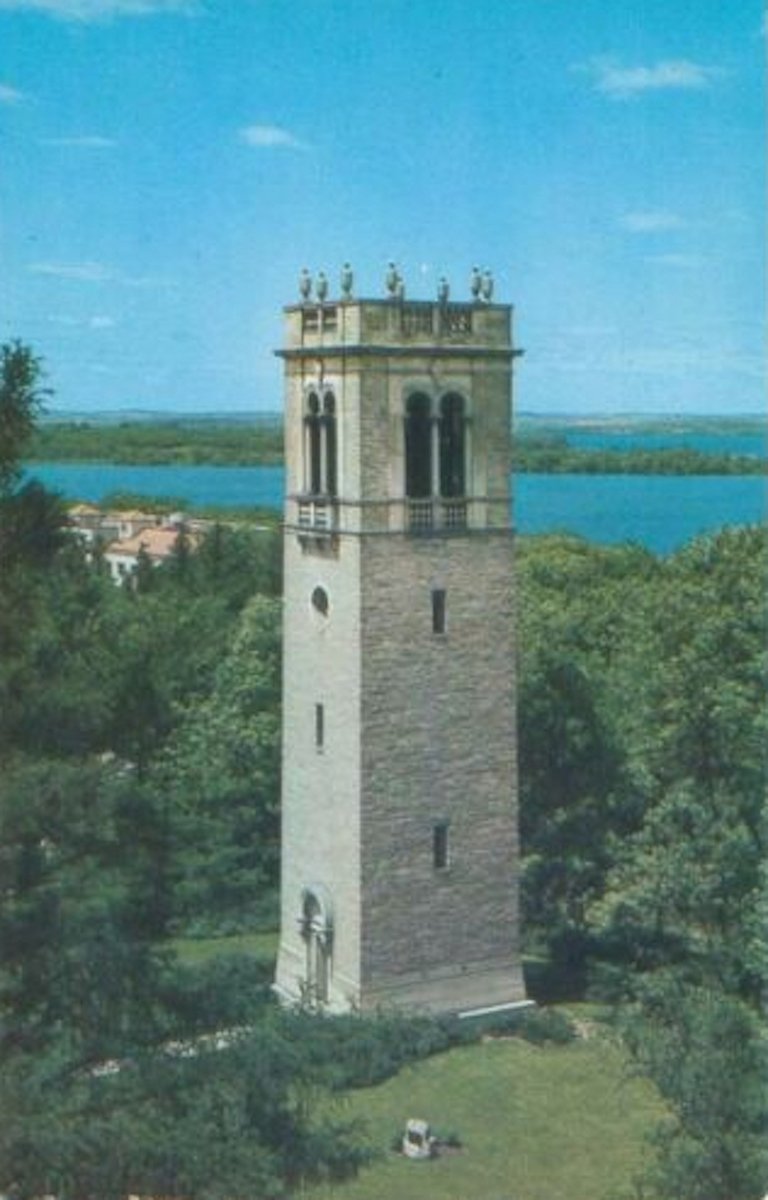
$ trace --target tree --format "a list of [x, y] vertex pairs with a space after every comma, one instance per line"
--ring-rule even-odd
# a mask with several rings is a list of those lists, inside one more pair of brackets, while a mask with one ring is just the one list
[[665, 1200], [746, 1200], [765, 1191], [768, 1106], [765, 1090], [765, 1019], [761, 1007], [768, 976], [764, 934], [768, 877], [765, 868], [764, 771], [768, 717], [765, 706], [765, 587], [768, 540], [761, 529], [738, 529], [699, 539], [667, 560], [657, 560], [634, 548], [601, 549], [565, 536], [524, 540], [520, 557], [520, 749], [524, 909], [534, 932], [555, 955], [567, 947], [585, 953], [599, 994], [619, 1000], [620, 1027], [639, 1067], [655, 1081], [670, 1109], [655, 1139], [657, 1161], [647, 1186]]
[[278, 838], [280, 729], [280, 629], [278, 601], [258, 596], [245, 608], [229, 652], [219, 665], [210, 697], [191, 705], [155, 769], [155, 786], [169, 797], [182, 847], [178, 893], [179, 916], [184, 922], [219, 930], [252, 926], [255, 913], [276, 884], [279, 857]]
[[613, 862], [603, 897], [593, 905], [591, 919], [617, 993], [627, 1007], [624, 1034], [639, 1064], [656, 1082], [671, 1107], [671, 1120], [661, 1127], [657, 1141], [659, 1157], [652, 1181], [655, 1193], [670, 1200], [744, 1200], [763, 1192], [768, 1161], [764, 1148], [768, 1121], [768, 1100], [765, 1093], [764, 961], [756, 951], [764, 883], [764, 748], [766, 735], [764, 630], [767, 547], [763, 530], [732, 530], [698, 541], [667, 562], [658, 583], [637, 608], [611, 679], [617, 730], [626, 750], [628, 785], [641, 800], [643, 816], [638, 828], [612, 846]]
[[22, 457], [32, 435], [49, 391], [41, 387], [42, 362], [28, 347], [18, 341], [0, 345], [0, 571], [6, 577], [20, 564], [44, 566], [61, 544], [60, 531], [66, 519], [60, 500], [33, 481], [19, 488], [22, 471]]
[[239, 611], [248, 602], [255, 592], [270, 596], [282, 595], [282, 542], [278, 532], [273, 528], [239, 526], [235, 528], [216, 523], [205, 536], [199, 549], [191, 560], [192, 588], [225, 596], [232, 611]]
[[[0, 745], [17, 752], [48, 757], [108, 752], [111, 748], [108, 733], [111, 703], [110, 697], [117, 645], [102, 638], [103, 613], [119, 601], [116, 587], [89, 566], [77, 541], [69, 538], [44, 569], [36, 572], [20, 568], [12, 581], [6, 578], [0, 592], [9, 602], [9, 612], [16, 634], [15, 644], [6, 640], [0, 660]], [[24, 622], [19, 621], [17, 605], [23, 602]]]
[[623, 753], [606, 687], [638, 590], [645, 590], [654, 577], [654, 559], [636, 547], [604, 548], [576, 538], [558, 535], [524, 540], [519, 557], [519, 670], [518, 734], [523, 865], [522, 892], [524, 924], [530, 944], [535, 938], [572, 973], [583, 967], [589, 942], [588, 908], [602, 892], [611, 860], [611, 836], [626, 833], [637, 822], [637, 805], [625, 786]]
[[41, 387], [42, 361], [29, 348], [19, 341], [0, 345], [0, 497], [8, 497], [18, 482], [21, 471], [21, 460], [25, 448], [31, 438], [49, 392]]
[[18, 711], [20, 691], [17, 685], [24, 673], [25, 651], [38, 607], [44, 574], [63, 545], [65, 514], [61, 500], [34, 481], [21, 485], [22, 457], [47, 393], [40, 387], [41, 361], [21, 342], [0, 345], [0, 648], [0, 757], [6, 742], [9, 710]]
[[727, 990], [756, 994], [758, 983], [747, 967], [748, 915], [755, 906], [763, 848], [764, 750], [768, 725], [765, 707], [764, 584], [768, 555], [765, 536], [761, 530], [744, 530], [702, 539], [668, 562], [657, 584], [636, 609], [613, 669], [610, 688], [617, 732], [626, 751], [627, 786], [638, 798], [644, 818], [635, 832], [612, 847], [613, 865], [604, 901], [594, 909], [595, 924], [618, 946], [623, 940], [635, 960], [642, 945], [652, 957], [647, 964], [700, 962], [710, 972], [717, 970]]
[[668, 1200], [753, 1200], [762, 1193], [768, 1168], [768, 1111], [766, 1107], [765, 1085], [768, 1056], [758, 1014], [749, 1004], [717, 988], [687, 984], [676, 971], [662, 970], [641, 980], [635, 1004], [624, 1013], [619, 1025], [640, 1069], [651, 1077], [669, 1107], [669, 1116], [659, 1125], [652, 1139], [658, 1156], [647, 1177], [653, 1194]]
[[25, 1071], [1, 1076], [0, 1087], [4, 1118], [0, 1131], [0, 1166], [19, 1200], [29, 1200], [46, 1194], [74, 1200], [82, 1196], [96, 1196], [103, 1200], [124, 1200], [125, 1195], [184, 1196], [192, 1200], [230, 1200], [234, 1196], [257, 1196], [266, 1200], [286, 1200], [307, 1182], [345, 1179], [371, 1156], [361, 1141], [359, 1124], [329, 1112], [321, 1076], [298, 1046], [268, 1024], [220, 1049], [204, 1044], [180, 1054], [169, 1052], [135, 1056], [132, 1060], [94, 1073], [73, 1075], [27, 1062]]
[[0, 1089], [0, 1178], [23, 1200], [39, 1195], [121, 1197], [130, 1194], [225, 1198], [235, 1195], [284, 1196], [287, 1184], [310, 1178], [344, 1177], [364, 1159], [354, 1127], [319, 1113], [325, 1066], [318, 1067], [279, 1023], [256, 1011], [246, 1014], [254, 1026], [221, 1043], [197, 1008], [170, 986], [169, 963], [157, 946], [147, 889], [153, 865], [145, 847], [152, 808], [133, 777], [114, 763], [18, 762], [0, 783]]
[[[152, 993], [157, 986], [157, 959], [152, 943], [157, 931], [149, 920], [145, 897], [148, 875], [145, 855], [147, 808], [135, 805], [136, 784], [118, 765], [20, 758], [7, 763], [0, 786], [0, 1011], [2, 1015], [2, 1050], [12, 1054], [16, 1048], [45, 1055], [61, 1050], [79, 1067], [124, 1052], [125, 1042], [154, 1037]], [[132, 854], [125, 855], [125, 844], [132, 844]]]
[[0, 497], [0, 564], [6, 573], [11, 573], [16, 567], [45, 568], [63, 544], [63, 530], [66, 520], [64, 507], [59, 496], [50, 492], [36, 481], [32, 480], [24, 484], [15, 491]]

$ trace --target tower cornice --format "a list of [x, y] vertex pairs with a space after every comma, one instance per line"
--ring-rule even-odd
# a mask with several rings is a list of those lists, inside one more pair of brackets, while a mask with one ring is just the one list
[[286, 360], [297, 359], [316, 359], [323, 356], [331, 356], [349, 358], [376, 357], [389, 358], [394, 357], [463, 358], [493, 358], [509, 361], [525, 354], [523, 349], [456, 344], [444, 344], [428, 347], [413, 344], [385, 345], [353, 345], [341, 343], [317, 344], [283, 348], [274, 351], [275, 355]]

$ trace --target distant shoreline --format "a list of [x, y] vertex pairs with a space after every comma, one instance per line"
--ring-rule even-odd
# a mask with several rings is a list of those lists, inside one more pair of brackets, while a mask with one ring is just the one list
[[[768, 422], [765, 418], [694, 416], [659, 418], [622, 416], [557, 418], [521, 415], [515, 423], [514, 466], [517, 473], [560, 474], [762, 475], [768, 473]], [[278, 414], [177, 416], [149, 419], [143, 414], [130, 418], [124, 413], [122, 420], [46, 421], [38, 430], [26, 456], [27, 462], [57, 462], [160, 466], [272, 466], [283, 464], [283, 422]]]
[[[768, 415], [761, 412], [711, 413], [589, 413], [534, 412], [520, 409], [515, 416], [516, 429], [552, 427], [592, 431], [625, 432], [630, 433], [658, 431], [680, 433], [724, 429], [730, 432], [768, 432]], [[281, 410], [257, 410], [253, 409], [193, 412], [127, 408], [112, 410], [78, 410], [64, 411], [50, 410], [41, 416], [43, 425], [91, 425], [151, 424], [170, 425], [245, 425], [268, 426], [281, 425], [283, 419]]]

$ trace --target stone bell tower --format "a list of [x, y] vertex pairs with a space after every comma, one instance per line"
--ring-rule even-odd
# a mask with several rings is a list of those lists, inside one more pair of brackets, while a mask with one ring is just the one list
[[286, 451], [282, 927], [275, 988], [280, 997], [338, 1011], [396, 1006], [435, 1012], [462, 1012], [509, 1005], [525, 998], [518, 942], [517, 884], [518, 870], [512, 534], [510, 515], [510, 438], [513, 347], [510, 306], [493, 303], [491, 276], [475, 274], [469, 303], [452, 303], [442, 280], [437, 302], [406, 301], [398, 273], [391, 264], [385, 300], [353, 299], [351, 271], [344, 267], [340, 300], [329, 300], [326, 277], [301, 279], [302, 302], [285, 310], [285, 421]]

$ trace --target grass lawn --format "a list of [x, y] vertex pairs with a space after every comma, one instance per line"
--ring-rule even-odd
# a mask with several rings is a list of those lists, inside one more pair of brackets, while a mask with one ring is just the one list
[[[342, 1103], [344, 1115], [364, 1117], [372, 1144], [383, 1156], [351, 1183], [309, 1190], [313, 1200], [618, 1200], [631, 1194], [633, 1178], [644, 1163], [643, 1136], [661, 1115], [661, 1105], [648, 1083], [629, 1076], [625, 1057], [607, 1037], [599, 1035], [564, 1046], [535, 1046], [518, 1039], [496, 1039], [456, 1049], [407, 1069], [378, 1087], [347, 1093]], [[432, 1161], [414, 1162], [388, 1151], [391, 1139], [409, 1117], [422, 1117], [441, 1133], [459, 1133], [465, 1148]]]
[[203, 963], [213, 958], [227, 954], [247, 954], [256, 958], [266, 966], [272, 966], [276, 958], [279, 936], [276, 930], [249, 934], [197, 939], [193, 938], [183, 938], [173, 939], [168, 946], [175, 952], [182, 963], [191, 964]]
[[[593, 1035], [564, 1046], [536, 1046], [519, 1038], [491, 1039], [444, 1053], [407, 1068], [378, 1087], [349, 1091], [335, 1101], [344, 1117], [364, 1119], [370, 1143], [381, 1157], [348, 1184], [308, 1189], [308, 1200], [624, 1200], [632, 1195], [633, 1178], [641, 1170], [646, 1152], [642, 1140], [663, 1113], [660, 1102], [648, 1082], [630, 1076], [626, 1058], [600, 1021], [600, 1010], [593, 1005], [570, 1003], [562, 1007]], [[182, 961], [194, 965], [228, 952], [252, 954], [268, 969], [275, 960], [278, 933], [264, 932], [207, 939], [179, 939], [171, 944]], [[407, 1117], [426, 1118], [439, 1134], [458, 1133], [464, 1149], [427, 1162], [409, 1161], [389, 1150], [393, 1135], [401, 1133]], [[563, 998], [568, 990], [531, 971], [539, 1000]]]

